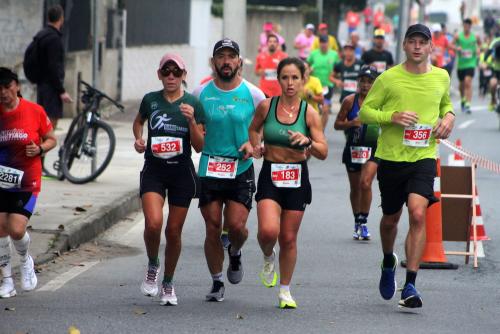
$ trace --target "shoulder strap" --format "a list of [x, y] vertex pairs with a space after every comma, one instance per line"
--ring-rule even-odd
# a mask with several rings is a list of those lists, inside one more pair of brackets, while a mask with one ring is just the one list
[[276, 96], [271, 98], [271, 101], [268, 113], [266, 117], [266, 121], [268, 119], [270, 115], [272, 116], [271, 120], [274, 120], [276, 117], [276, 111], [279, 99], [279, 96]]

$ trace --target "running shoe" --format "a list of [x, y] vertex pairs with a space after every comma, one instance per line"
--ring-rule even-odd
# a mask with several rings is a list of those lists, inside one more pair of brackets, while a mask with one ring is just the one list
[[158, 293], [158, 284], [157, 284], [159, 272], [160, 272], [160, 266], [150, 265], [148, 265], [148, 269], [147, 269], [145, 277], [141, 285], [141, 292], [146, 296], [156, 296]]
[[160, 295], [160, 305], [169, 305], [176, 306], [178, 303], [177, 296], [176, 298], [175, 290], [173, 285], [162, 284], [162, 287]]
[[359, 223], [355, 223], [354, 226], [354, 230], [353, 235], [352, 235], [354, 240], [359, 240], [360, 238], [361, 232], [360, 228], [360, 224]]
[[29, 255], [28, 254], [27, 260], [21, 264], [21, 286], [24, 291], [30, 291], [35, 289], [37, 285], [37, 279], [34, 268], [34, 262], [31, 256]]
[[295, 301], [291, 295], [290, 291], [282, 289], [280, 289], [279, 296], [278, 295], [279, 301], [279, 307], [282, 309], [293, 309], [297, 308], [297, 305]]
[[[264, 261], [264, 265], [262, 270], [259, 275], [261, 281], [264, 286], [270, 288], [275, 286], [276, 285], [278, 276], [275, 270], [275, 267], [274, 260], [269, 262], [265, 260]], [[275, 251], [273, 248], [273, 260], [275, 257]]]
[[465, 112], [467, 114], [471, 114], [471, 108], [470, 103], [466, 102], [464, 106]]
[[384, 268], [382, 261], [381, 268], [381, 276], [379, 284], [379, 291], [383, 299], [388, 300], [392, 299], [396, 293], [397, 285], [395, 278], [396, 269], [398, 262], [397, 254], [393, 253], [394, 263], [393, 267], [389, 268]]
[[227, 270], [227, 277], [229, 282], [233, 284], [237, 284], [240, 283], [243, 277], [244, 273], [243, 268], [241, 262], [241, 249], [239, 255], [233, 256], [231, 254], [231, 244], [228, 248], [228, 252], [230, 261], [230, 263]]
[[361, 224], [360, 227], [360, 238], [364, 240], [370, 240], [371, 236], [366, 225], [367, 224]]
[[15, 289], [14, 282], [11, 276], [6, 278], [3, 278], [0, 285], [0, 298], [9, 298], [15, 296], [17, 293]]
[[423, 305], [421, 296], [419, 292], [418, 292], [413, 284], [409, 283], [403, 289], [401, 295], [401, 300], [399, 301], [399, 305], [400, 307], [409, 308], [419, 308]]
[[228, 232], [223, 230], [220, 236], [221, 241], [224, 249], [228, 249], [230, 242], [228, 236]]
[[214, 280], [213, 283], [212, 288], [209, 294], [206, 295], [206, 300], [212, 302], [222, 302], [224, 299], [224, 295], [225, 289], [224, 284], [222, 281], [218, 281]]
[[489, 104], [488, 107], [488, 111], [492, 112], [495, 111], [495, 105], [493, 104]]

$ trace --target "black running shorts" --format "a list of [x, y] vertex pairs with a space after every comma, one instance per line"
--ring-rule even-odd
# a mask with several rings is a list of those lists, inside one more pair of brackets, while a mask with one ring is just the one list
[[14, 192], [0, 189], [0, 213], [18, 214], [26, 216], [29, 219], [33, 213], [36, 204], [37, 198], [37, 194], [30, 192]]
[[436, 175], [436, 163], [435, 159], [425, 159], [415, 162], [396, 162], [384, 160], [380, 160], [377, 173], [377, 178], [379, 182], [379, 188], [381, 193], [382, 209], [384, 215], [391, 215], [397, 213], [407, 201], [409, 193], [415, 193], [424, 197], [429, 200], [428, 206], [430, 206], [439, 200], [434, 195], [434, 179]]
[[283, 210], [305, 211], [306, 205], [311, 203], [312, 199], [312, 191], [308, 172], [307, 161], [299, 162], [302, 167], [301, 178], [301, 186], [298, 188], [285, 188], [277, 187], [273, 184], [271, 174], [271, 166], [272, 162], [264, 160], [259, 176], [257, 188], [257, 193], [255, 198], [257, 202], [264, 199], [271, 199], [278, 203]]
[[459, 80], [459, 81], [463, 81], [464, 80], [466, 76], [471, 76], [469, 77], [473, 78], [475, 73], [475, 68], [468, 68], [464, 69], [459, 69], [458, 68], [457, 73]]
[[203, 207], [211, 202], [218, 200], [224, 201], [229, 200], [243, 204], [250, 212], [252, 205], [253, 194], [255, 191], [255, 181], [253, 163], [247, 170], [235, 177], [235, 179], [226, 179], [207, 177], [200, 177], [201, 183], [201, 191], [199, 201], [199, 207]]
[[140, 196], [148, 192], [154, 192], [160, 194], [164, 199], [168, 194], [168, 203], [171, 205], [188, 208], [192, 199], [198, 197], [200, 189], [200, 184], [192, 160], [177, 161], [174, 163], [169, 163], [168, 160], [157, 160], [146, 160], [143, 169], [140, 173]]
[[[358, 163], [354, 163], [352, 162], [350, 146], [345, 145], [343, 153], [342, 156], [342, 163], [345, 164], [347, 172], [352, 173], [361, 171], [363, 164]], [[374, 162], [378, 164], [380, 160], [380, 159], [376, 158], [375, 155], [377, 145], [374, 146], [370, 146], [372, 149], [370, 158], [367, 160]]]

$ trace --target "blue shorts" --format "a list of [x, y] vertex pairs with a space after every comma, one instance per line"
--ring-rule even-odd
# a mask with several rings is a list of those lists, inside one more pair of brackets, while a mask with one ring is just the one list
[[29, 219], [33, 213], [35, 208], [36, 203], [38, 194], [30, 192], [17, 192], [0, 189], [0, 213], [19, 214], [26, 216]]

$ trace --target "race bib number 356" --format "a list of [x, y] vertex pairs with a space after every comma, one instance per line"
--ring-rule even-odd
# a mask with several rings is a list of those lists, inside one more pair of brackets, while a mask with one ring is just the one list
[[154, 156], [160, 158], [164, 159], [168, 159], [179, 155], [183, 153], [182, 140], [181, 138], [164, 136], [159, 137], [151, 137], [151, 149]]
[[271, 178], [273, 183], [276, 187], [283, 188], [299, 188], [301, 185], [301, 170], [302, 166], [299, 164], [282, 164], [272, 163], [271, 166]]
[[23, 171], [8, 167], [0, 165], [0, 188], [5, 189], [21, 188], [21, 183], [24, 173]]
[[238, 161], [237, 159], [231, 158], [218, 157], [210, 156], [208, 162], [207, 167], [206, 176], [211, 177], [227, 179], [234, 179], [236, 176]]
[[404, 133], [403, 144], [407, 146], [416, 147], [428, 147], [430, 138], [431, 137], [432, 127], [429, 125], [415, 124], [417, 125], [409, 126], [404, 128]]

